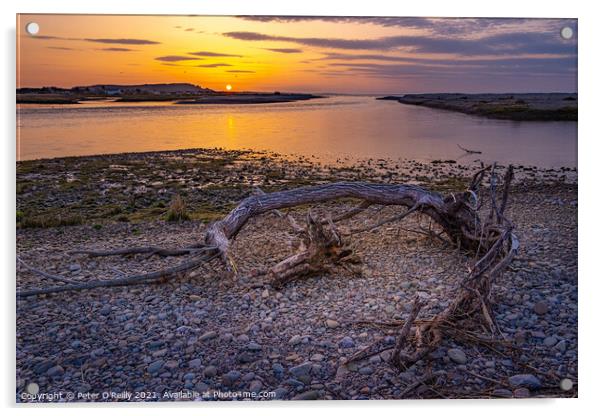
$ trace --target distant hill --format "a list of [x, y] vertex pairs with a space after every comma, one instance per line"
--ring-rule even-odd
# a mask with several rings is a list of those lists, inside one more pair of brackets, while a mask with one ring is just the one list
[[149, 94], [153, 95], [176, 94], [194, 94], [213, 93], [214, 91], [210, 89], [188, 83], [162, 83], [158, 84], [143, 84], [131, 85], [109, 84], [102, 84], [86, 86], [77, 86], [70, 89], [52, 87], [30, 88], [23, 88], [17, 89], [17, 94], [63, 94], [68, 93], [82, 95], [92, 94], [105, 95], [113, 95], [115, 96]]

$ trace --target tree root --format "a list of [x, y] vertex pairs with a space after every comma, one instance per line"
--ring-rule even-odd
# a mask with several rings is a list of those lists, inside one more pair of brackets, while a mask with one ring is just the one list
[[[250, 218], [273, 211], [280, 217], [287, 219], [300, 241], [297, 252], [267, 270], [273, 286], [279, 288], [294, 279], [318, 273], [331, 273], [339, 266], [355, 272], [354, 267], [359, 262], [347, 240], [355, 234], [373, 230], [385, 224], [402, 220], [415, 212], [427, 217], [441, 229], [440, 233], [434, 234], [431, 228], [421, 232], [448, 242], [459, 249], [474, 253], [475, 260], [467, 275], [456, 289], [453, 301], [441, 312], [429, 319], [417, 319], [424, 305], [416, 299], [411, 314], [400, 329], [391, 362], [400, 369], [409, 367], [423, 358], [441, 343], [443, 334], [450, 335], [450, 329], [473, 324], [474, 320], [479, 320], [494, 334], [499, 331], [492, 312], [491, 287], [496, 278], [506, 269], [518, 250], [519, 242], [513, 232], [513, 224], [504, 216], [514, 169], [510, 166], [506, 172], [498, 203], [496, 165], [479, 170], [473, 177], [469, 188], [465, 191], [445, 196], [413, 185], [344, 182], [305, 187], [266, 194], [260, 190], [244, 200], [224, 218], [209, 225], [205, 231], [204, 242], [183, 248], [167, 249], [156, 247], [125, 248], [116, 250], [77, 250], [70, 253], [100, 256], [142, 254], [164, 256], [193, 256], [190, 260], [173, 267], [139, 275], [125, 276], [121, 278], [78, 283], [46, 273], [20, 262], [26, 269], [45, 278], [66, 283], [61, 286], [18, 291], [17, 297], [105, 287], [164, 282], [219, 258], [223, 266], [236, 273], [237, 269], [229, 253], [230, 244]], [[304, 228], [292, 217], [279, 211], [286, 208], [335, 200], [341, 198], [354, 198], [362, 201], [359, 205], [333, 219], [329, 217], [318, 219], [310, 211]], [[372, 205], [394, 205], [407, 208], [403, 213], [367, 227], [353, 229], [344, 235], [334, 224], [358, 215]], [[479, 191], [486, 173], [490, 173], [490, 188], [489, 215], [484, 219], [478, 214], [485, 201]]]

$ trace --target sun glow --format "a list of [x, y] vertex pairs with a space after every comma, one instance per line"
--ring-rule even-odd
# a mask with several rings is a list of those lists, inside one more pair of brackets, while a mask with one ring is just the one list
[[229, 83], [227, 86], [226, 84], [226, 89], [227, 91], [231, 91], [232, 89], [232, 87]]

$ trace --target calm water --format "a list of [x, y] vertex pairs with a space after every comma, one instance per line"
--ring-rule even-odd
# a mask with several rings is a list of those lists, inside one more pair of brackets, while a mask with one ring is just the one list
[[[395, 102], [376, 100], [372, 97], [334, 96], [327, 98], [303, 102], [262, 105], [181, 105], [161, 103], [121, 103], [93, 102], [70, 106], [19, 105], [17, 160], [54, 157], [206, 147], [264, 150], [287, 154], [313, 155], [321, 160], [330, 161], [340, 158], [381, 158], [429, 160], [440, 159], [455, 159], [467, 163], [480, 156], [482, 160], [546, 167], [577, 166], [577, 122], [520, 122], [493, 120], [451, 112], [405, 105]], [[482, 155], [465, 155], [456, 145], [483, 151]]]

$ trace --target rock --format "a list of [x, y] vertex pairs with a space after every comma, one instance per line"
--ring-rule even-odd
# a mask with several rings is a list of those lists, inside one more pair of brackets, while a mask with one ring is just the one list
[[232, 370], [222, 376], [222, 383], [225, 385], [229, 386], [233, 384], [241, 377], [241, 373], [236, 370]]
[[510, 385], [515, 388], [522, 387], [526, 387], [532, 389], [538, 389], [542, 386], [541, 382], [538, 378], [531, 374], [520, 374], [512, 376], [508, 379]]
[[261, 390], [263, 386], [262, 382], [258, 380], [253, 380], [255, 381], [252, 381], [249, 387], [249, 390], [256, 393], [260, 391], [262, 391]]
[[202, 297], [198, 295], [193, 295], [195, 294], [191, 295], [190, 294], [189, 299], [192, 301], [198, 301], [202, 300]]
[[529, 389], [525, 388], [516, 388], [513, 393], [515, 398], [526, 398], [530, 397], [530, 393]]
[[111, 309], [110, 305], [106, 305], [102, 307], [99, 312], [100, 312], [101, 315], [106, 316], [110, 314], [111, 313]]
[[466, 364], [467, 360], [467, 358], [463, 350], [456, 348], [452, 348], [447, 351], [448, 358], [449, 357], [454, 363], [459, 364]]
[[197, 369], [201, 367], [202, 363], [201, 359], [197, 359], [199, 358], [195, 359], [194, 359], [190, 361], [189, 360], [188, 366], [191, 368]]
[[272, 371], [273, 371], [275, 376], [279, 378], [281, 378], [284, 374], [284, 368], [281, 364], [277, 363], [274, 363], [272, 366]]
[[299, 335], [295, 335], [289, 339], [288, 344], [294, 346], [300, 344], [302, 341], [302, 337]]
[[50, 368], [54, 366], [54, 362], [50, 361], [44, 361], [38, 364], [37, 364], [33, 367], [33, 371], [37, 374], [42, 374], [47, 372]]
[[81, 265], [77, 263], [76, 263], [69, 265], [69, 271], [74, 272], [80, 271], [81, 269]]
[[554, 346], [554, 350], [561, 352], [559, 353], [563, 353], [566, 351], [567, 345], [566, 341], [565, 340], [561, 340]]
[[493, 391], [493, 395], [498, 397], [507, 398], [512, 398], [513, 396], [513, 392], [507, 389], [496, 389]]
[[369, 375], [373, 373], [374, 371], [374, 369], [370, 366], [366, 366], [359, 369], [359, 373], [363, 375]]
[[552, 336], [553, 337], [546, 337], [543, 342], [544, 345], [548, 347], [550, 347], [554, 346], [558, 342], [557, 338]]
[[206, 332], [202, 335], [199, 338], [200, 341], [206, 341], [217, 337], [217, 335], [218, 335], [216, 331], [210, 331]]
[[167, 361], [164, 366], [166, 368], [170, 371], [172, 371], [178, 368], [179, 366], [179, 365], [178, 361], [174, 360], [169, 360], [171, 361]]
[[547, 313], [548, 311], [548, 304], [544, 301], [538, 301], [540, 302], [536, 302], [533, 307], [534, 312], [539, 315], [543, 315]]
[[351, 348], [355, 347], [355, 344], [352, 338], [348, 336], [346, 336], [339, 342], [339, 346], [342, 348]]
[[58, 377], [63, 375], [65, 371], [64, 370], [60, 365], [57, 365], [52, 367], [47, 370], [46, 375], [49, 377]]
[[302, 381], [308, 379], [310, 376], [310, 372], [312, 368], [312, 363], [310, 362], [305, 362], [305, 363], [289, 368], [289, 372], [296, 378], [302, 380]]
[[246, 349], [250, 351], [260, 351], [262, 348], [258, 343], [254, 342], [249, 342], [251, 343], [247, 344]]
[[211, 365], [205, 368], [203, 372], [204, 377], [209, 378], [215, 377], [217, 374], [217, 369], [215, 366], [211, 366]]
[[336, 321], [331, 319], [327, 319], [326, 322], [326, 326], [331, 329], [333, 329], [339, 327], [339, 323]]
[[300, 394], [294, 397], [293, 400], [317, 400], [320, 398], [320, 394], [318, 391], [314, 390], [310, 390], [308, 391]]
[[261, 296], [263, 299], [267, 299], [270, 295], [269, 291], [270, 290], [267, 289], [263, 290]]
[[315, 354], [313, 354], [310, 359], [312, 361], [322, 361], [324, 359], [324, 355], [317, 353]]
[[275, 399], [279, 400], [284, 398], [288, 393], [288, 391], [286, 388], [280, 387], [275, 390], [274, 391], [275, 395]]
[[158, 372], [162, 369], [164, 365], [164, 361], [162, 360], [157, 360], [148, 365], [147, 370], [149, 373], [153, 374]]

